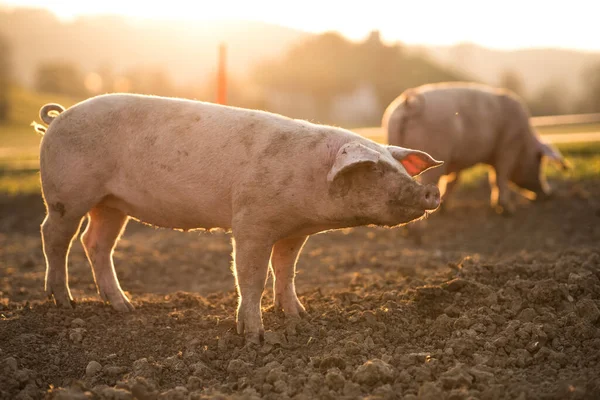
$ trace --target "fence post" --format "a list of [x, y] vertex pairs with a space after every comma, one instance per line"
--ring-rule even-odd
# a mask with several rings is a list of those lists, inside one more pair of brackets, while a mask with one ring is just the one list
[[217, 78], [217, 103], [225, 105], [227, 101], [227, 87], [226, 64], [226, 47], [225, 43], [221, 43], [219, 47], [218, 71]]

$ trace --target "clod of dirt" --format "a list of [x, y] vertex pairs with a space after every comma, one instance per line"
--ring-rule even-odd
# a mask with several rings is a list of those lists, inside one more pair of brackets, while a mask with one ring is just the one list
[[3, 360], [4, 365], [10, 370], [12, 371], [16, 371], [18, 368], [18, 363], [15, 357], [8, 357]]
[[393, 369], [390, 365], [379, 359], [374, 359], [366, 362], [357, 369], [353, 378], [356, 382], [372, 386], [379, 382], [386, 383], [393, 380]]
[[185, 363], [181, 358], [179, 355], [175, 355], [166, 358], [163, 363], [164, 366], [170, 370], [179, 372], [187, 369], [187, 367]]
[[461, 316], [461, 317], [455, 320], [453, 324], [454, 329], [468, 329], [473, 323], [473, 322], [469, 317], [465, 316]]
[[517, 318], [521, 321], [525, 323], [528, 322], [532, 322], [533, 320], [536, 316], [536, 311], [531, 308], [524, 308], [519, 314]]
[[95, 376], [97, 374], [102, 371], [102, 365], [96, 361], [90, 361], [87, 366], [86, 369], [86, 376], [91, 377]]
[[332, 356], [324, 359], [320, 362], [319, 366], [321, 370], [327, 370], [335, 367], [341, 369], [339, 370], [344, 370], [346, 366], [346, 364], [345, 360], [339, 357]]
[[150, 364], [147, 358], [142, 358], [133, 362], [132, 369], [133, 373], [133, 377], [153, 378], [156, 373], [156, 368]]
[[179, 386], [175, 388], [162, 393], [158, 396], [158, 400], [184, 400], [188, 399], [188, 389], [182, 386]]
[[[142, 377], [137, 377], [131, 387], [131, 391], [135, 399], [140, 400], [155, 400], [157, 396], [157, 392], [153, 385], [149, 383], [146, 379]], [[202, 386], [201, 381], [200, 384], [194, 386], [189, 388], [191, 390], [200, 389]], [[199, 378], [194, 377], [190, 377], [190, 380]]]
[[84, 391], [80, 388], [60, 388], [49, 391], [47, 398], [53, 400], [88, 400], [99, 396], [95, 396], [92, 392], [88, 391]]
[[[426, 382], [419, 388], [418, 397], [419, 400], [438, 400], [444, 397], [442, 390], [436, 383], [432, 382]], [[404, 397], [405, 399], [408, 397]]]
[[441, 382], [445, 389], [450, 389], [464, 387], [470, 387], [473, 381], [473, 377], [467, 370], [463, 364], [458, 364], [452, 368], [441, 375]]
[[83, 328], [75, 328], [71, 330], [69, 334], [69, 338], [72, 342], [77, 343], [78, 343], [82, 342], [84, 335], [87, 331]]
[[107, 375], [107, 376], [116, 377], [126, 372], [128, 370], [124, 367], [120, 366], [105, 366], [103, 369], [103, 373]]
[[345, 384], [345, 379], [341, 371], [337, 368], [333, 368], [328, 371], [325, 377], [325, 382], [331, 390], [339, 390], [343, 388]]
[[281, 333], [272, 331], [266, 331], [264, 334], [264, 338], [265, 344], [272, 345], [272, 346], [277, 345], [282, 345], [286, 341], [284, 336]]
[[71, 321], [71, 327], [76, 328], [82, 328], [84, 325], [85, 327], [85, 322], [83, 319], [79, 318], [76, 318]]
[[111, 387], [102, 385], [94, 388], [93, 390], [99, 397], [103, 399], [118, 400], [133, 400], [133, 394], [127, 390], [119, 388]]
[[580, 300], [577, 304], [577, 310], [581, 318], [582, 318], [592, 324], [596, 322], [600, 317], [600, 311], [593, 300], [588, 298]]
[[227, 372], [232, 375], [236, 377], [240, 377], [249, 374], [252, 368], [252, 364], [251, 364], [239, 359], [234, 359], [229, 362], [227, 368]]
[[474, 377], [476, 383], [481, 383], [487, 385], [494, 382], [495, 378], [494, 374], [491, 369], [491, 368], [480, 365], [479, 366], [471, 368], [468, 373]]

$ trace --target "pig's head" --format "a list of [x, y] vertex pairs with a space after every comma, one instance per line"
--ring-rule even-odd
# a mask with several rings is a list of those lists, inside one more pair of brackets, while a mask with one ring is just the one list
[[558, 149], [547, 143], [543, 143], [535, 136], [534, 141], [529, 143], [521, 152], [519, 162], [513, 173], [511, 180], [520, 187], [531, 191], [536, 194], [536, 198], [541, 199], [549, 197], [552, 192], [551, 188], [547, 182], [543, 169], [544, 159], [557, 163], [562, 169], [566, 170], [570, 168], [570, 164], [566, 161]]
[[436, 185], [422, 185], [413, 178], [426, 170], [444, 164], [424, 152], [395, 146], [383, 146], [357, 141], [353, 141], [342, 146], [336, 154], [334, 163], [328, 174], [329, 194], [336, 202], [341, 218], [350, 226], [366, 225], [371, 224], [386, 226], [394, 226], [410, 222], [423, 216], [429, 211], [437, 209], [440, 203], [440, 193]]

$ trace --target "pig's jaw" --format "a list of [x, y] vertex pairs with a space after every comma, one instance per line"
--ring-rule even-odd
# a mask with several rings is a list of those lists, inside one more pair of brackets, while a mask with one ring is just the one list
[[415, 209], [404, 214], [402, 218], [391, 216], [388, 218], [383, 219], [364, 216], [351, 216], [332, 219], [324, 219], [305, 224], [293, 228], [293, 235], [311, 235], [334, 230], [365, 226], [376, 226], [390, 228], [398, 227], [410, 223], [419, 219], [426, 218], [429, 213], [428, 211]]

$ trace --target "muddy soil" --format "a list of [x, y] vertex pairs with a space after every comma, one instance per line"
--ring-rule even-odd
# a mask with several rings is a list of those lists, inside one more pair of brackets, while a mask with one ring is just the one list
[[78, 305], [74, 310], [58, 310], [43, 294], [44, 262], [38, 227], [45, 214], [39, 196], [1, 197], [0, 202], [0, 399], [255, 399], [379, 399], [600, 399], [600, 180], [575, 183], [559, 182], [555, 199], [537, 204], [521, 201], [516, 215], [508, 219], [489, 210], [487, 184], [458, 192], [454, 203], [443, 213], [436, 213], [428, 219], [428, 230], [420, 246], [411, 241], [406, 229], [355, 228], [310, 237], [299, 260], [297, 280], [298, 295], [309, 313], [303, 320], [288, 320], [273, 311], [270, 278], [263, 302], [266, 337], [263, 346], [247, 345], [235, 332], [236, 296], [230, 266], [230, 238], [226, 233], [177, 232], [130, 223], [114, 257], [119, 280], [137, 308], [133, 313], [119, 314], [100, 302], [80, 242], [74, 243], [69, 261], [70, 286]]

